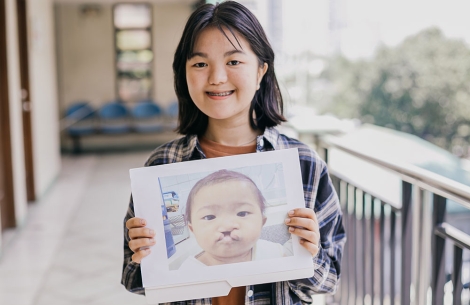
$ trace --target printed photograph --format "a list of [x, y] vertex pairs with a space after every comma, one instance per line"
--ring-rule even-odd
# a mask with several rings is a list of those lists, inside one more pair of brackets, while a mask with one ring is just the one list
[[169, 270], [188, 270], [218, 265], [240, 263], [293, 256], [291, 237], [284, 222], [288, 209], [283, 163], [272, 163], [229, 169], [162, 177], [159, 180], [163, 203], [161, 207]]

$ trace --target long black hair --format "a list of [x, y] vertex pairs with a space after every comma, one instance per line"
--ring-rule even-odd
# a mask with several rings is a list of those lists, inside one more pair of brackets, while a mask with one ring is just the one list
[[198, 109], [190, 97], [186, 77], [186, 63], [192, 56], [195, 43], [200, 33], [205, 29], [211, 27], [216, 27], [223, 33], [236, 49], [235, 43], [226, 36], [225, 29], [232, 33], [239, 46], [236, 34], [243, 36], [249, 44], [252, 50], [256, 54], [260, 67], [266, 63], [268, 68], [260, 84], [260, 88], [256, 91], [251, 104], [249, 114], [251, 128], [263, 130], [267, 127], [273, 127], [287, 120], [283, 115], [283, 101], [274, 70], [274, 53], [263, 29], [256, 17], [244, 6], [234, 1], [227, 1], [219, 4], [205, 4], [196, 9], [188, 19], [174, 56], [173, 66], [175, 91], [178, 98], [179, 111], [177, 132], [184, 135], [191, 134], [201, 135], [205, 132], [208, 122], [208, 117]]

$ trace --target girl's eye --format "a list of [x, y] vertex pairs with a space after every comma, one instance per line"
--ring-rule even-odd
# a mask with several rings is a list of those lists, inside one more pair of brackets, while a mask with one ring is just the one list
[[201, 218], [204, 220], [212, 220], [216, 218], [215, 215], [207, 215]]
[[203, 63], [197, 63], [193, 65], [194, 67], [201, 68], [207, 66], [207, 64]]
[[238, 211], [237, 216], [241, 217], [245, 217], [249, 215], [250, 213], [247, 211], [241, 211], [243, 212], [239, 212]]
[[230, 61], [226, 64], [229, 65], [236, 65], [240, 64], [240, 62], [236, 60], [231, 60], [233, 61]]

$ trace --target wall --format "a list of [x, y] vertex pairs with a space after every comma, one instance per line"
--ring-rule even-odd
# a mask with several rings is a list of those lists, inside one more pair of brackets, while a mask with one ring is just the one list
[[175, 51], [187, 20], [192, 11], [191, 6], [186, 4], [156, 4], [154, 7], [154, 25], [153, 29], [154, 39], [154, 50], [155, 54], [154, 65], [154, 96], [157, 101], [165, 107], [168, 106], [171, 102], [176, 100], [176, 96], [174, 92], [172, 63]]
[[55, 8], [57, 24], [56, 30], [57, 38], [57, 58], [59, 78], [59, 86], [60, 114], [63, 115], [66, 107], [77, 100], [85, 100], [90, 102], [97, 108], [104, 103], [115, 98], [114, 46], [112, 20], [112, 4], [102, 4], [100, 16], [84, 17], [79, 13], [80, 4], [56, 4]]
[[29, 53], [30, 75], [30, 88], [32, 104], [32, 126], [33, 148], [34, 175], [36, 190], [36, 196], [39, 200], [60, 172], [60, 163], [59, 122], [57, 90], [56, 59], [55, 45], [54, 20], [52, 0], [28, 0], [27, 4], [29, 28]]
[[[60, 110], [62, 115], [66, 107], [75, 101], [83, 99], [90, 101], [97, 108], [105, 102], [115, 98], [115, 65], [114, 32], [112, 20], [112, 4], [101, 4], [101, 15], [86, 18], [80, 17], [79, 12], [80, 4], [66, 3], [57, 3], [56, 7], [57, 33], [57, 43], [59, 82], [59, 94]], [[191, 5], [186, 3], [167, 3], [153, 3], [153, 49], [155, 53], [154, 61], [153, 98], [165, 107], [176, 99], [173, 87], [173, 76], [172, 67], [173, 55], [185, 23], [191, 12]]]
[[19, 226], [25, 218], [27, 211], [26, 184], [24, 156], [22, 116], [22, 108], [20, 92], [21, 88], [20, 81], [20, 71], [18, 49], [18, 38], [16, 0], [6, 0], [7, 45], [8, 77], [9, 87], [10, 127], [11, 133], [12, 159], [14, 193], [15, 211], [16, 221]]

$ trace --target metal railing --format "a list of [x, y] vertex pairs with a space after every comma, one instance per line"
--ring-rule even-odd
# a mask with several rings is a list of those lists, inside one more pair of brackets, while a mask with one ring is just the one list
[[[453, 288], [453, 304], [462, 304], [462, 290], [469, 287], [468, 283], [462, 283], [463, 249], [470, 249], [470, 236], [445, 222], [447, 200], [451, 200], [470, 210], [470, 187], [418, 167], [393, 160], [386, 160], [346, 146], [334, 136], [318, 137], [314, 136], [318, 151], [328, 164], [330, 149], [338, 150], [368, 163], [379, 167], [399, 176], [401, 180], [401, 204], [387, 200], [363, 185], [359, 186], [338, 169], [330, 170], [333, 183], [338, 193], [344, 217], [344, 223], [348, 238], [343, 255], [340, 285], [336, 294], [328, 299], [329, 304], [403, 304], [444, 304], [444, 286], [451, 280]], [[451, 243], [453, 247], [453, 269], [446, 274], [445, 267], [446, 243]]]

